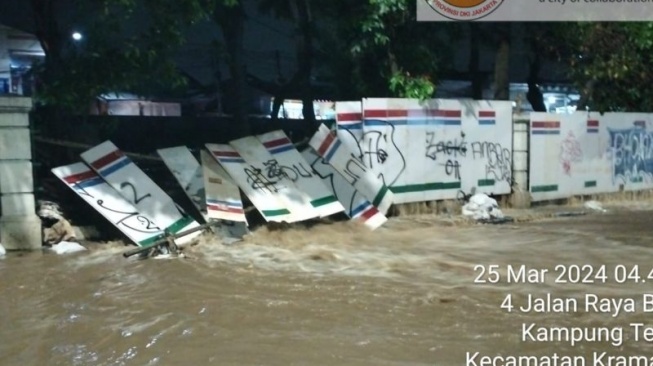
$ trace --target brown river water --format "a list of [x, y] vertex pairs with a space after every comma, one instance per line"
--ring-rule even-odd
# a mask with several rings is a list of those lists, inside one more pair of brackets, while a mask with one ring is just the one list
[[[653, 292], [653, 222], [651, 206], [618, 209], [584, 216], [499, 225], [446, 225], [426, 216], [392, 220], [389, 225], [372, 233], [348, 222], [317, 226], [308, 230], [256, 231], [247, 242], [228, 246], [207, 241], [187, 250], [185, 259], [124, 259], [120, 253], [129, 248], [116, 244], [95, 245], [87, 252], [61, 256], [49, 253], [10, 254], [0, 260], [0, 365], [469, 365], [653, 365], [653, 329], [649, 335], [644, 328], [653, 325], [653, 299], [644, 299]], [[548, 294], [561, 299], [548, 309], [527, 309], [528, 296], [543, 298]], [[577, 338], [536, 339], [539, 329], [565, 329]], [[517, 277], [520, 266], [550, 270], [541, 278], [529, 275], [530, 284]], [[500, 306], [509, 293], [514, 307], [511, 313]], [[619, 309], [615, 306], [599, 307], [602, 301], [627, 303]], [[557, 283], [563, 267], [567, 269], [562, 279], [587, 283]], [[639, 279], [632, 273], [633, 266], [639, 266]], [[560, 300], [568, 304], [561, 311]]]

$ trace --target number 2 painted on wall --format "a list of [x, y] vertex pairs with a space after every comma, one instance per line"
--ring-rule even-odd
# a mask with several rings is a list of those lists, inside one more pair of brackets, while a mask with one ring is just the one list
[[136, 205], [144, 199], [152, 196], [151, 195], [150, 193], [149, 193], [138, 198], [138, 194], [136, 188], [132, 183], [128, 182], [123, 182], [120, 187], [123, 189], [126, 187], [130, 187], [132, 192], [133, 200], [134, 204]]

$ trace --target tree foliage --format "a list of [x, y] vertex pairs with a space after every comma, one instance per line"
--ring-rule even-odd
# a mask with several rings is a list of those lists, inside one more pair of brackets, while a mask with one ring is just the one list
[[653, 81], [653, 73], [649, 70], [653, 62], [653, 22], [637, 22], [615, 23], [585, 23], [559, 24], [552, 34], [558, 47], [553, 47], [553, 42], [548, 42], [560, 59], [569, 66], [569, 77], [579, 89], [583, 96], [578, 107], [583, 108], [587, 105], [591, 110], [606, 111], [629, 111], [648, 112], [653, 111], [653, 91], [650, 87]]
[[[63, 17], [58, 0], [31, 0], [37, 27], [37, 35], [46, 53], [45, 61], [35, 68], [37, 81], [37, 96], [40, 103], [83, 111], [94, 97], [110, 92], [127, 91], [146, 95], [154, 90], [172, 90], [183, 85], [185, 81], [179, 74], [173, 61], [174, 53], [184, 41], [184, 32], [188, 26], [207, 18], [216, 1], [232, 5], [236, 0], [77, 0], [67, 8], [67, 14]], [[70, 36], [73, 29], [67, 24], [75, 24], [75, 29], [83, 33], [83, 39], [76, 43]]]
[[[261, 12], [275, 15], [277, 17], [291, 22], [294, 26], [297, 69], [292, 77], [285, 83], [257, 80], [256, 83], [260, 85], [266, 84], [271, 87], [268, 91], [275, 97], [272, 112], [273, 119], [277, 118], [281, 106], [285, 98], [296, 93], [301, 95], [303, 106], [302, 110], [304, 119], [315, 121], [315, 115], [313, 104], [312, 78], [314, 70], [314, 59], [316, 47], [315, 41], [316, 33], [312, 3], [310, 0], [259, 0], [258, 5]], [[255, 75], [249, 75], [253, 79], [258, 79]]]
[[[127, 91], [144, 94], [183, 86], [185, 80], [178, 73], [172, 57], [184, 41], [184, 32], [189, 25], [206, 20], [219, 24], [223, 32], [233, 86], [230, 91], [238, 105], [234, 110], [237, 121], [244, 122], [246, 118], [245, 84], [248, 78], [244, 58], [244, 32], [246, 17], [242, 0], [72, 0], [74, 5], [63, 19], [57, 8], [62, 0], [30, 0], [34, 11], [38, 37], [46, 53], [45, 61], [36, 68], [39, 101], [46, 104], [85, 110], [94, 97], [112, 91]], [[453, 65], [453, 48], [467, 25], [453, 22], [416, 22], [415, 0], [253, 0], [261, 8], [293, 23], [296, 30], [297, 72], [284, 86], [263, 79], [255, 81], [272, 87], [280, 98], [298, 93], [307, 101], [312, 99], [311, 81], [314, 77], [317, 62], [327, 66], [339, 90], [339, 98], [382, 97], [403, 97], [426, 99], [434, 94], [437, 81], [449, 65]], [[536, 85], [542, 59], [553, 56], [569, 68], [569, 77], [583, 93], [581, 108], [587, 103], [593, 109], [604, 111], [653, 111], [653, 92], [649, 87], [653, 78], [649, 68], [653, 61], [653, 23], [544, 23], [527, 25], [525, 35], [531, 53], [529, 86]], [[502, 34], [507, 32], [485, 32], [486, 27], [495, 28], [500, 24], [490, 24], [470, 30], [470, 73], [476, 96], [480, 95], [483, 79], [478, 71], [480, 45], [492, 43], [503, 52], [496, 64], [507, 71], [508, 38], [492, 39], [488, 34]], [[73, 42], [69, 24], [77, 26], [84, 35], [82, 42]], [[507, 73], [495, 73], [507, 80]]]
[[425, 100], [433, 95], [439, 72], [443, 63], [451, 53], [450, 40], [460, 25], [449, 23], [416, 22], [416, 2], [411, 0], [335, 0], [324, 6], [333, 25], [335, 42], [331, 42], [330, 46], [338, 51], [332, 54], [345, 60], [335, 60], [340, 73], [338, 79], [344, 83], [344, 89], [356, 90], [358, 94], [366, 96], [381, 96], [412, 97]]

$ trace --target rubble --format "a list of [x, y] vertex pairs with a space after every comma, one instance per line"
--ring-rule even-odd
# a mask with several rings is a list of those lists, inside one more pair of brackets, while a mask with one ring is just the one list
[[607, 210], [603, 208], [601, 203], [597, 201], [593, 200], [592, 200], [584, 203], [584, 207], [595, 211], [603, 212], [607, 212]]
[[76, 242], [61, 241], [58, 244], [52, 245], [53, 246], [49, 249], [60, 255], [63, 254], [67, 254], [74, 253], [87, 250], [87, 248]]
[[503, 212], [500, 210], [496, 200], [483, 193], [477, 193], [468, 198], [467, 202], [462, 206], [462, 214], [465, 216], [470, 217], [477, 221], [498, 220], [505, 219]]
[[63, 241], [67, 241], [68, 242], [77, 240], [75, 231], [73, 227], [70, 223], [64, 216], [59, 205], [57, 203], [50, 201], [42, 200], [38, 202], [38, 207], [37, 214], [42, 221], [43, 231], [43, 242], [47, 245], [55, 245]]

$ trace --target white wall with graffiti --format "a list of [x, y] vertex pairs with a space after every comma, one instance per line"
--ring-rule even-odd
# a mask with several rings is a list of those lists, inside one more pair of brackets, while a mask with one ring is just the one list
[[530, 171], [529, 176], [532, 201], [540, 201], [570, 197], [576, 195], [583, 195], [647, 189], [653, 188], [653, 118], [652, 114], [632, 113], [607, 113], [602, 115], [598, 113], [577, 112], [568, 115], [541, 113], [531, 113], [530, 122]]
[[[476, 191], [497, 194], [511, 193], [512, 145], [512, 114], [510, 102], [431, 100], [424, 103], [406, 99], [365, 99], [357, 102], [336, 103], [337, 123], [333, 130], [322, 124], [309, 141], [309, 147], [300, 152], [282, 130], [230, 141], [226, 144], [206, 144], [197, 158], [184, 146], [161, 149], [157, 151], [205, 221], [220, 220], [228, 235], [245, 235], [248, 223], [241, 194], [245, 195], [266, 221], [291, 223], [325, 217], [342, 213], [374, 230], [388, 221], [386, 215], [393, 204], [457, 198], [460, 191]], [[111, 141], [106, 141], [80, 154], [80, 161], [72, 165], [54, 168], [52, 172], [139, 246], [147, 246], [161, 239], [164, 232], [177, 233], [201, 225], [182, 209]], [[184, 242], [194, 239], [199, 232], [182, 237]]]
[[[423, 102], [407, 99], [365, 99], [336, 104], [337, 123], [332, 129], [323, 123], [308, 141], [309, 147], [299, 150], [282, 130], [233, 140], [226, 144], [206, 144], [198, 159], [184, 146], [157, 150], [206, 223], [218, 219], [229, 235], [245, 235], [248, 224], [242, 195], [246, 196], [266, 221], [291, 223], [320, 218], [342, 213], [374, 230], [383, 225], [392, 204], [460, 198], [460, 191], [503, 195], [512, 193], [513, 171], [521, 173], [513, 181], [524, 181], [528, 169], [528, 186], [533, 202], [584, 195], [653, 188], [653, 114], [613, 113], [604, 114], [581, 112], [569, 114], [530, 113], [530, 121], [516, 124], [529, 129], [514, 128], [511, 102], [502, 101], [432, 100]], [[201, 226], [192, 216], [180, 210], [178, 205], [113, 143], [106, 141], [80, 154], [79, 162], [51, 170], [68, 186], [138, 245], [145, 246], [159, 240], [165, 232], [176, 233]], [[515, 154], [513, 159], [513, 132]]]
[[388, 186], [394, 195], [394, 203], [404, 203], [456, 198], [460, 190], [467, 193], [473, 191], [494, 194], [509, 194], [511, 190], [512, 148], [512, 103], [508, 101], [485, 101], [433, 99], [422, 103], [409, 99], [365, 99], [355, 102], [337, 102], [336, 108], [338, 136], [363, 163], [369, 169]]

